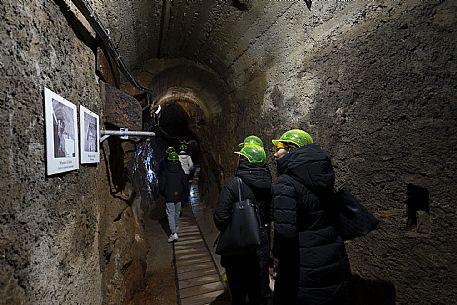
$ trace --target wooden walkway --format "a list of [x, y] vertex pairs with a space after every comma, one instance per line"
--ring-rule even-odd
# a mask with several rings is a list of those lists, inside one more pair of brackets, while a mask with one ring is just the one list
[[220, 278], [206, 244], [201, 235], [200, 231], [188, 205], [183, 211], [183, 215], [180, 219], [178, 234], [179, 240], [174, 243], [174, 248], [180, 305], [227, 304], [226, 297], [224, 293], [224, 287], [221, 282]]

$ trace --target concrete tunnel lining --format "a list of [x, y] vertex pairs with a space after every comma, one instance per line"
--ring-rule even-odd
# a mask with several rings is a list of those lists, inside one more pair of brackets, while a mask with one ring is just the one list
[[159, 95], [152, 103], [155, 106], [160, 106], [163, 108], [171, 103], [175, 103], [179, 101], [186, 103], [192, 103], [199, 107], [202, 111], [207, 120], [210, 116], [210, 115], [216, 113], [207, 107], [207, 103], [198, 96], [196, 95], [195, 90], [191, 88], [175, 87], [170, 87]]
[[151, 97], [152, 105], [158, 105], [173, 96], [179, 98], [183, 97], [199, 105], [207, 117], [213, 116], [221, 113], [223, 106], [228, 104], [230, 100], [228, 87], [225, 81], [213, 70], [200, 64], [194, 63], [184, 58], [179, 59], [153, 59], [148, 61], [139, 69], [134, 71], [135, 76], [150, 89], [154, 93]]

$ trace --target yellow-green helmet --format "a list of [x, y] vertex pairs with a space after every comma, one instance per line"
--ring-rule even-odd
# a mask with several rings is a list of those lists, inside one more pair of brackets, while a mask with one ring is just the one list
[[179, 148], [180, 151], [187, 151], [188, 147], [186, 144], [181, 144]]
[[171, 146], [166, 149], [166, 153], [169, 154], [172, 152], [175, 152], [175, 148]]
[[277, 140], [272, 140], [272, 143], [276, 146], [277, 146], [279, 142], [286, 143], [286, 144], [291, 143], [299, 147], [314, 143], [313, 142], [313, 140], [311, 136], [306, 132], [302, 130], [298, 129], [292, 129], [282, 134], [280, 138]]
[[261, 146], [254, 144], [248, 144], [243, 147], [242, 147], [240, 151], [235, 153], [243, 156], [246, 157], [249, 162], [253, 164], [259, 165], [263, 165], [265, 162], [266, 158], [266, 154], [264, 150]]
[[254, 135], [249, 135], [251, 136], [247, 136], [242, 143], [239, 143], [239, 147], [242, 147], [249, 144], [254, 144], [258, 145], [262, 147], [264, 147], [263, 141], [258, 137]]
[[172, 161], [179, 161], [179, 157], [177, 153], [173, 151], [174, 152], [169, 153], [167, 157], [167, 160]]

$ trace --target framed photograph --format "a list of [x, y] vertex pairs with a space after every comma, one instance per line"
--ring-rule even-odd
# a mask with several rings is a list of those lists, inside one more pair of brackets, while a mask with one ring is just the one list
[[81, 154], [81, 163], [97, 163], [100, 161], [99, 144], [99, 116], [83, 106], [80, 106], [80, 140], [81, 144], [80, 148]]
[[46, 136], [47, 171], [48, 175], [79, 169], [79, 161], [77, 127], [77, 109], [75, 105], [45, 87], [45, 114]]

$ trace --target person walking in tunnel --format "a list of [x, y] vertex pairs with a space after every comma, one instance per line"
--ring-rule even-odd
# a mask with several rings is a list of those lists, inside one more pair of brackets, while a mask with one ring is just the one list
[[187, 145], [183, 144], [181, 144], [179, 148], [180, 152], [179, 153], [179, 160], [183, 169], [184, 173], [185, 173], [188, 180], [192, 180], [190, 178], [190, 173], [194, 167], [194, 165], [191, 157], [187, 152], [188, 148]]
[[332, 165], [328, 156], [317, 144], [313, 144], [313, 139], [307, 132], [297, 129], [286, 131], [278, 140], [272, 141], [276, 148], [275, 156], [277, 163], [278, 178], [273, 187], [273, 210], [274, 232], [273, 253], [278, 262], [277, 276], [275, 283], [273, 300], [275, 305], [296, 304], [317, 305], [338, 305], [347, 304], [347, 287], [350, 274], [350, 269], [344, 243], [338, 233], [334, 228], [336, 208], [335, 203], [332, 199], [335, 177]]
[[[179, 153], [179, 159], [180, 163], [188, 181], [190, 187], [191, 179], [191, 170], [192, 172], [194, 166], [193, 163], [191, 156], [187, 154], [187, 149], [188, 149], [187, 145], [183, 144], [181, 144], [179, 148], [180, 152]], [[185, 199], [184, 203], [188, 203], [188, 199], [188, 195]]]
[[165, 197], [166, 207], [166, 211], [169, 227], [171, 232], [167, 242], [173, 242], [178, 240], [177, 229], [179, 222], [181, 203], [186, 195], [188, 187], [186, 177], [179, 162], [179, 155], [175, 152], [171, 152], [167, 158], [168, 162], [162, 171], [159, 177], [159, 185], [160, 193]]
[[176, 152], [174, 147], [171, 146], [166, 149], [166, 156], [159, 162], [158, 173], [160, 177], [160, 173], [164, 170], [163, 169], [167, 167], [168, 163], [168, 161], [167, 159], [170, 153], [175, 152]]
[[238, 178], [241, 178], [240, 185], [241, 200], [251, 199], [259, 208], [261, 227], [261, 243], [258, 249], [248, 253], [233, 255], [221, 255], [221, 265], [225, 268], [233, 305], [245, 305], [248, 296], [250, 305], [266, 305], [270, 296], [268, 267], [269, 257], [269, 236], [271, 201], [271, 175], [268, 168], [265, 165], [266, 156], [263, 147], [251, 144], [243, 147], [236, 153], [240, 155], [236, 176], [232, 176], [226, 180], [219, 196], [219, 200], [218, 205], [215, 210], [213, 219], [217, 228], [222, 232], [230, 222], [234, 203], [239, 201]]

